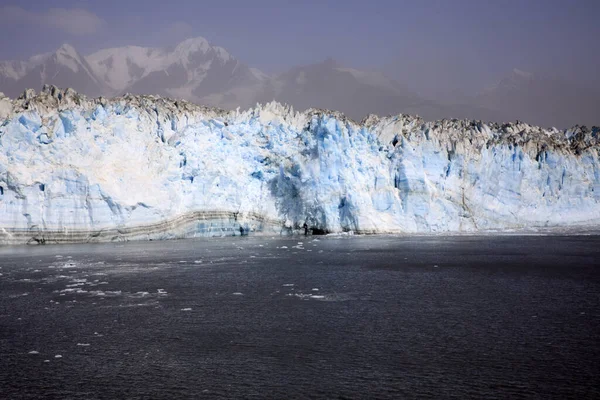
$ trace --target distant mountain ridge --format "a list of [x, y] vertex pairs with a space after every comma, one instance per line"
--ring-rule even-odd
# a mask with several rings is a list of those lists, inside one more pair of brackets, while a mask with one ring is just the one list
[[600, 92], [589, 88], [581, 87], [556, 77], [541, 76], [531, 73], [515, 69], [495, 85], [487, 88], [474, 98], [474, 102], [490, 110], [504, 113], [514, 119], [522, 120], [533, 124], [566, 128], [576, 124], [592, 126], [600, 124]]
[[274, 100], [289, 104], [300, 110], [316, 107], [342, 111], [351, 118], [359, 120], [370, 114], [389, 115], [402, 114], [417, 114], [429, 121], [446, 118], [473, 119], [501, 122], [519, 120], [548, 127], [553, 126], [564, 128], [577, 124], [588, 125], [600, 125], [600, 94], [588, 89], [576, 87], [564, 81], [542, 77], [516, 69], [494, 85], [488, 87], [475, 96], [458, 96], [442, 102], [424, 98], [400, 83], [377, 72], [362, 71], [346, 67], [331, 59], [316, 64], [294, 67], [276, 76], [270, 76], [241, 62], [223, 48], [211, 45], [206, 39], [199, 37], [185, 40], [171, 48], [155, 48], [132, 46], [102, 49], [85, 57], [67, 43], [54, 52], [37, 55], [25, 61], [0, 61], [0, 90], [14, 99], [27, 88], [39, 89], [45, 84], [69, 87], [89, 96], [117, 96], [126, 93], [159, 95], [227, 109], [246, 108]]

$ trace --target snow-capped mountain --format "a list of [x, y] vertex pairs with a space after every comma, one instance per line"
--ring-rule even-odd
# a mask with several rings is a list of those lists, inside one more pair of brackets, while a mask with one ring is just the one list
[[[223, 93], [235, 88], [255, 85], [261, 81], [261, 75], [230, 55], [224, 48], [212, 46], [203, 38], [194, 38], [185, 40], [172, 49], [161, 49], [130, 46], [121, 48], [107, 49], [91, 54], [88, 58], [96, 73], [117, 95], [126, 92], [138, 94], [152, 94], [204, 103], [207, 96]], [[209, 105], [217, 105], [213, 100]]]
[[[258, 85], [268, 78], [265, 74], [242, 63], [221, 47], [211, 45], [203, 38], [192, 38], [184, 41], [172, 48], [147, 48], [136, 46], [104, 49], [85, 57], [81, 55], [71, 46], [66, 44], [60, 47], [56, 52], [35, 56], [27, 61], [9, 61], [0, 63], [0, 90], [11, 97], [16, 97], [27, 88], [40, 88], [45, 84], [52, 84], [61, 87], [71, 87], [88, 96], [116, 96], [128, 92], [138, 94], [155, 94], [163, 96], [188, 100], [215, 106], [229, 105], [234, 106], [240, 102], [234, 94], [247, 88]], [[243, 99], [244, 107], [254, 102], [258, 87]]]
[[321, 63], [293, 68], [268, 81], [259, 97], [261, 103], [273, 100], [293, 105], [296, 109], [303, 110], [313, 107], [338, 110], [355, 119], [359, 120], [372, 113], [387, 115], [402, 112], [423, 102], [423, 99], [397, 82], [387, 78], [380, 73], [363, 71], [344, 67], [334, 60], [328, 59]]
[[54, 52], [35, 56], [24, 62], [11, 61], [0, 64], [0, 91], [12, 97], [17, 96], [27, 88], [40, 88], [45, 84], [51, 84], [61, 87], [74, 87], [84, 93], [96, 96], [108, 94], [105, 83], [98, 79], [87, 59], [76, 51], [74, 47], [64, 44]]
[[78, 54], [72, 46], [64, 45], [54, 53], [35, 56], [26, 62], [14, 61], [0, 63], [0, 90], [14, 98], [27, 88], [40, 88], [44, 84], [53, 84], [60, 87], [71, 87], [88, 96], [117, 96], [125, 93], [140, 94], [152, 94], [230, 109], [251, 107], [258, 102], [280, 101], [301, 109], [316, 107], [340, 110], [358, 121], [371, 113], [383, 114], [412, 113], [421, 115], [431, 119], [452, 116], [450, 112], [440, 111], [440, 105], [423, 99], [405, 87], [377, 72], [363, 71], [345, 67], [330, 59], [320, 63], [292, 68], [272, 78], [255, 68], [251, 68], [238, 60], [221, 47], [213, 46], [203, 38], [199, 37], [186, 40], [171, 48], [149, 48], [134, 46], [104, 49], [84, 57]]
[[199, 37], [185, 40], [172, 48], [151, 48], [132, 46], [104, 49], [84, 57], [69, 45], [63, 45], [55, 52], [37, 55], [26, 61], [12, 61], [0, 62], [0, 91], [13, 98], [18, 96], [27, 88], [39, 89], [45, 84], [52, 84], [63, 88], [70, 87], [88, 96], [118, 96], [126, 93], [158, 95], [226, 109], [246, 108], [276, 100], [302, 110], [314, 107], [339, 110], [355, 120], [360, 120], [369, 114], [390, 115], [401, 113], [418, 115], [428, 120], [459, 118], [503, 122], [519, 120], [547, 127], [567, 128], [576, 124], [600, 125], [600, 116], [597, 111], [600, 104], [600, 93], [559, 79], [544, 77], [516, 69], [498, 82], [474, 96], [452, 95], [439, 102], [427, 99], [378, 72], [362, 71], [346, 67], [331, 59], [316, 64], [294, 67], [278, 75], [270, 77], [238, 60], [224, 49], [210, 44], [206, 39]]
[[538, 75], [518, 69], [514, 69], [497, 83], [485, 89], [474, 99], [475, 103], [494, 111], [509, 115], [513, 118], [545, 126], [554, 126], [560, 128], [572, 127], [576, 124], [592, 126], [600, 124], [600, 115], [598, 111], [600, 104], [600, 93], [591, 89], [578, 86], [568, 81], [557, 78]]

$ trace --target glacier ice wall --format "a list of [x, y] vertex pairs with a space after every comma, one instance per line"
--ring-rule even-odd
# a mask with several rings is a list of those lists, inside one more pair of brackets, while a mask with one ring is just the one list
[[0, 243], [36, 243], [165, 238], [256, 233], [289, 233], [306, 223], [317, 232], [402, 233], [443, 232], [469, 232], [577, 228], [594, 228], [600, 226], [600, 176], [598, 128], [576, 127], [567, 131], [547, 130], [521, 123], [487, 124], [477, 121], [447, 120], [429, 123], [413, 116], [369, 117], [359, 124], [335, 112], [313, 109], [302, 112], [274, 103], [246, 111], [225, 111], [149, 96], [128, 96], [112, 99], [88, 99], [72, 91], [47, 87], [39, 95], [29, 90], [16, 100], [0, 97]]

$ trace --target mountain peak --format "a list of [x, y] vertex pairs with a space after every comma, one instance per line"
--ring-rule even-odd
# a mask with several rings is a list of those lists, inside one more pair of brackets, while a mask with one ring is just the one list
[[175, 52], [179, 54], [189, 54], [194, 53], [199, 51], [204, 52], [208, 51], [211, 47], [209, 43], [205, 38], [201, 37], [196, 37], [194, 38], [190, 38], [183, 41], [178, 44], [175, 49]]
[[57, 49], [55, 53], [58, 54], [63, 55], [67, 55], [73, 57], [77, 57], [77, 52], [73, 46], [67, 43], [64, 43]]

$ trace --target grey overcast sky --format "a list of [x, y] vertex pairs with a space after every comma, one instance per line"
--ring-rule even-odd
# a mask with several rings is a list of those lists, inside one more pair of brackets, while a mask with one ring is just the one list
[[272, 74], [295, 65], [313, 63], [331, 57], [350, 67], [381, 70], [414, 88], [427, 92], [459, 89], [467, 92], [494, 82], [514, 68], [562, 77], [600, 89], [600, 22], [600, 1], [596, 0], [361, 0], [332, 1], [326, 0], [281, 1], [269, 0], [213, 0], [195, 1], [133, 0], [129, 1], [41, 0], [16, 1], [0, 0], [0, 59], [26, 59], [31, 55], [54, 50], [65, 42], [72, 44], [84, 55], [101, 48], [127, 45], [168, 46], [188, 37], [203, 36], [213, 44], [222, 46], [241, 61]]

